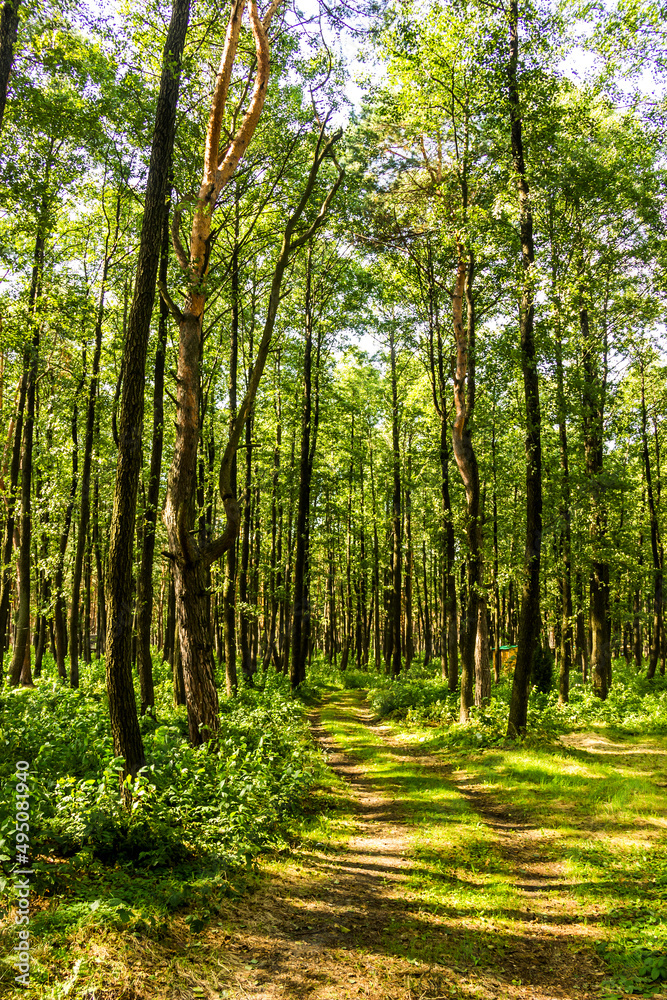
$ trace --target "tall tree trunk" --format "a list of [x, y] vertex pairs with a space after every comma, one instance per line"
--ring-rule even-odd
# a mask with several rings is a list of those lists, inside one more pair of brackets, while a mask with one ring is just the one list
[[294, 570], [294, 592], [290, 678], [292, 689], [297, 688], [306, 679], [306, 663], [310, 626], [310, 595], [309, 570], [311, 484], [318, 427], [319, 407], [318, 377], [322, 337], [318, 335], [317, 349], [315, 361], [315, 390], [313, 394], [313, 301], [312, 278], [312, 244], [310, 242], [306, 262], [305, 317], [305, 337], [303, 371], [303, 385], [298, 503], [297, 507], [296, 548]]
[[15, 43], [18, 29], [20, 0], [4, 0], [0, 17], [0, 130], [2, 127], [8, 86], [13, 60]]
[[[241, 663], [242, 672], [246, 681], [250, 681], [252, 676], [251, 659], [251, 617], [248, 610], [249, 602], [249, 583], [253, 508], [252, 501], [252, 457], [253, 411], [251, 410], [245, 422], [245, 469], [244, 492], [246, 499], [243, 520], [243, 531], [241, 539], [241, 554], [239, 574], [239, 592], [240, 610], [239, 614]], [[249, 356], [252, 357], [253, 345], [251, 335], [249, 346]], [[247, 377], [250, 379], [252, 375], [252, 363]]]
[[561, 561], [560, 584], [561, 610], [559, 682], [559, 704], [566, 704], [569, 700], [570, 674], [572, 659], [573, 635], [572, 619], [573, 615], [571, 572], [571, 522], [569, 464], [564, 378], [560, 321], [557, 316], [556, 362], [557, 372], [557, 403], [560, 451], [561, 477], [560, 516], [561, 520], [560, 541], [560, 555]]
[[[237, 688], [236, 598], [237, 544], [231, 544], [227, 552], [223, 596], [223, 614], [225, 638], [226, 691], [228, 696], [234, 695]], [[229, 404], [229, 434], [233, 433], [237, 418], [239, 314], [239, 252], [238, 241], [239, 219], [238, 188], [237, 186], [235, 201], [235, 243], [232, 251], [231, 268], [231, 290], [232, 308], [230, 338]], [[237, 487], [237, 457], [235, 453], [232, 460], [230, 472], [230, 491], [236, 497]]]
[[493, 662], [494, 682], [499, 684], [501, 667], [501, 624], [500, 599], [498, 579], [499, 561], [497, 498], [496, 434], [495, 407], [494, 404], [492, 435], [492, 459], [493, 493], [492, 499], [493, 513], [493, 580], [492, 584], [494, 615], [494, 645]]
[[[32, 336], [30, 345], [26, 346], [24, 353], [25, 399], [25, 418], [22, 430], [21, 463], [21, 520], [19, 570], [19, 604], [16, 625], [16, 636], [9, 676], [10, 684], [32, 684], [30, 669], [30, 647], [31, 549], [32, 514], [31, 505], [33, 449], [36, 397], [39, 354], [40, 331], [36, 313], [43, 268], [46, 219], [48, 208], [48, 191], [51, 161], [51, 148], [46, 165], [45, 190], [39, 212], [29, 299], [29, 313]], [[20, 421], [16, 419], [17, 434]]]
[[593, 552], [590, 582], [591, 676], [594, 693], [603, 700], [607, 697], [610, 679], [611, 649], [608, 625], [609, 590], [608, 583], [608, 566], [602, 552], [603, 539], [606, 533], [606, 514], [602, 492], [602, 481], [604, 446], [603, 434], [606, 379], [606, 344], [603, 344], [604, 357], [602, 378], [599, 369], [598, 342], [590, 337], [588, 308], [582, 303], [580, 309], [580, 325], [582, 338], [584, 379], [583, 396], [584, 440], [586, 475], [591, 491], [591, 515], [589, 531]]
[[[218, 728], [218, 700], [213, 678], [213, 651], [206, 615], [206, 573], [210, 565], [236, 543], [240, 525], [240, 508], [231, 487], [231, 468], [245, 423], [250, 415], [271, 345], [284, 273], [292, 253], [304, 246], [326, 218], [328, 207], [342, 181], [343, 173], [338, 167], [338, 178], [326, 196], [313, 224], [297, 238], [293, 234], [310, 200], [323, 160], [335, 158], [333, 148], [341, 132], [325, 141], [322, 129], [303, 195], [286, 224], [282, 245], [274, 268], [266, 320], [247, 390], [222, 458], [219, 479], [220, 494], [225, 510], [226, 524], [222, 535], [202, 549], [192, 535], [199, 435], [199, 404], [201, 388], [202, 324], [206, 295], [205, 287], [211, 231], [211, 209], [250, 140], [261, 111], [269, 72], [268, 41], [254, 1], [251, 5], [251, 19], [257, 50], [257, 74], [249, 109], [220, 166], [217, 162], [222, 110], [219, 102], [227, 92], [219, 93], [223, 73], [219, 74], [209, 125], [204, 175], [193, 220], [189, 259], [179, 241], [175, 226], [172, 230], [177, 256], [189, 277], [184, 313], [168, 300], [179, 325], [179, 354], [177, 378], [177, 430], [164, 516], [174, 568], [181, 650], [188, 712], [190, 742], [196, 745]], [[231, 67], [241, 25], [242, 4], [234, 2], [221, 65]]]
[[278, 649], [276, 639], [276, 633], [279, 603], [277, 595], [279, 591], [280, 583], [279, 576], [282, 554], [282, 500], [279, 496], [282, 434], [282, 403], [280, 387], [280, 346], [276, 352], [276, 387], [275, 400], [276, 434], [273, 459], [274, 463], [272, 481], [271, 515], [272, 527], [271, 552], [270, 551], [269, 612], [270, 618], [267, 639], [267, 646], [263, 665], [266, 670], [272, 661], [276, 669], [280, 669]]
[[654, 616], [652, 640], [650, 648], [647, 678], [654, 678], [661, 649], [663, 586], [663, 579], [657, 506], [654, 495], [653, 482], [649, 453], [647, 427], [647, 413], [645, 395], [645, 374], [643, 362], [641, 362], [641, 419], [642, 453], [650, 522], [651, 547], [653, 566], [653, 612]]
[[124, 773], [134, 776], [145, 761], [133, 685], [131, 665], [133, 552], [137, 495], [141, 464], [146, 354], [157, 279], [163, 222], [174, 137], [182, 55], [190, 12], [190, 0], [173, 0], [171, 18], [163, 54], [160, 86], [147, 182], [134, 292], [123, 349], [122, 371], [123, 387], [118, 430], [118, 460], [109, 540], [107, 594], [106, 678], [115, 755], [125, 758]]
[[407, 473], [405, 491], [405, 574], [404, 590], [405, 602], [405, 670], [410, 668], [414, 654], [413, 625], [413, 596], [412, 591], [414, 566], [412, 544], [411, 517], [411, 467], [412, 461], [410, 440], [408, 448]]
[[489, 657], [488, 617], [486, 599], [482, 594], [479, 601], [478, 610], [478, 618], [475, 642], [475, 704], [478, 708], [490, 700], [491, 692], [491, 677]]
[[427, 567], [426, 540], [424, 536], [422, 543], [422, 554], [423, 586], [424, 642], [424, 666], [427, 666], [431, 661], [433, 653], [432, 636], [431, 613], [429, 605], [429, 595], [427, 577]]
[[[95, 558], [97, 589], [97, 633], [96, 656], [99, 660], [105, 649], [106, 621], [105, 582], [100, 527], [100, 504], [99, 471], [95, 471], [93, 486], [93, 509], [92, 542]], [[98, 408], [96, 424], [96, 433], [98, 460], [99, 462], [100, 417]]]
[[380, 599], [379, 541], [377, 527], [377, 511], [373, 462], [373, 450], [371, 445], [369, 452], [371, 491], [371, 495], [373, 510], [373, 583], [374, 605], [374, 667], [376, 671], [380, 671], [381, 661]]
[[[80, 511], [75, 556], [72, 575], [69, 625], [70, 685], [74, 688], [79, 688], [79, 638], [78, 634], [80, 593], [84, 556], [88, 539], [88, 528], [90, 517], [90, 490], [100, 361], [101, 353], [106, 285], [112, 250], [110, 245], [112, 238], [110, 222], [107, 231], [94, 334], [95, 341], [87, 403], [83, 461], [81, 481]], [[117, 241], [120, 221], [121, 200], [118, 195], [116, 205], [116, 228], [114, 243]]]
[[[452, 430], [454, 456], [464, 484], [467, 502], [468, 590], [461, 647], [460, 722], [467, 723], [473, 699], [473, 684], [482, 574], [482, 545], [479, 474], [477, 460], [472, 444], [470, 424], [474, 411], [476, 389], [475, 378], [475, 325], [474, 308], [470, 291], [473, 275], [473, 259], [466, 260], [464, 248], [459, 245], [455, 290], [452, 302], [454, 331], [456, 346], [456, 368], [454, 378], [455, 417]], [[463, 303], [465, 296], [468, 306], [468, 327], [466, 331], [463, 319]]]
[[[25, 450], [27, 418], [25, 414], [26, 398], [30, 407], [29, 396], [32, 384], [33, 415], [29, 432], [32, 452], [32, 441], [36, 384], [36, 369], [39, 340], [39, 330], [35, 314], [41, 283], [45, 243], [45, 233], [51, 148], [48, 155], [45, 191], [40, 208], [33, 257], [33, 264], [28, 305], [28, 313], [32, 330], [32, 345], [27, 345], [24, 351], [22, 376], [19, 387], [16, 415], [14, 421], [14, 434], [10, 472], [9, 494], [7, 498], [4, 528], [2, 582], [0, 592], [0, 682], [2, 678], [2, 667], [5, 648], [11, 591], [13, 586], [11, 572], [11, 560], [15, 529], [15, 517], [19, 472], [22, 462], [22, 454]], [[18, 683], [22, 668], [24, 647], [20, 666], [10, 668], [11, 676], [16, 678], [12, 683]], [[22, 505], [25, 499], [24, 486], [25, 473], [22, 477]], [[29, 597], [28, 593], [28, 617], [29, 613]], [[28, 480], [28, 493], [31, 484]], [[30, 499], [28, 494], [28, 513]]]
[[72, 443], [71, 462], [72, 471], [68, 501], [61, 530], [54, 574], [54, 638], [58, 673], [62, 680], [67, 678], [65, 659], [67, 652], [66, 604], [63, 591], [64, 571], [64, 564], [78, 484], [78, 407], [76, 401], [82, 386], [81, 382], [75, 397], [71, 420], [71, 439]]
[[16, 635], [9, 675], [9, 682], [15, 685], [20, 683], [31, 686], [30, 661], [31, 576], [31, 548], [32, 518], [31, 497], [36, 386], [39, 349], [39, 325], [35, 322], [28, 364], [28, 379], [26, 397], [26, 406], [21, 461], [21, 520], [19, 566], [18, 582], [19, 586], [19, 603], [16, 624]]
[[[160, 310], [153, 379], [153, 420], [149, 479], [144, 516], [143, 541], [137, 583], [136, 627], [137, 641], [137, 668], [140, 684], [140, 710], [142, 716], [148, 711], [155, 713], [155, 701], [151, 647], [151, 626], [153, 614], [153, 570], [157, 516], [159, 501], [164, 431], [164, 373], [169, 311], [164, 299], [160, 299]], [[159, 267], [159, 279], [163, 284], [167, 279], [169, 248], [169, 202], [164, 205], [161, 252]]]
[[392, 642], [391, 665], [391, 674], [395, 677], [399, 675], [402, 663], [401, 634], [401, 493], [400, 466], [399, 425], [398, 393], [397, 384], [395, 340], [393, 326], [390, 326], [390, 349], [392, 408], [392, 459], [393, 481], [392, 508], [392, 580], [391, 603]]
[[510, 738], [525, 731], [533, 654], [538, 643], [541, 621], [539, 584], [542, 535], [541, 422], [538, 373], [534, 332], [534, 261], [533, 216], [524, 158], [521, 111], [517, 75], [519, 48], [519, 23], [518, 0], [509, 0], [509, 41], [508, 84], [512, 157], [518, 192], [520, 217], [520, 237], [522, 252], [523, 284], [519, 312], [520, 349], [526, 411], [526, 535], [524, 565], [524, 579], [519, 620], [517, 657], [515, 665], [507, 731]]

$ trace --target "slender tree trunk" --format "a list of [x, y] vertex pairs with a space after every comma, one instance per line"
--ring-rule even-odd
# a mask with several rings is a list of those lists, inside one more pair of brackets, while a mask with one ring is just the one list
[[[107, 232], [94, 334], [95, 341], [87, 403], [83, 462], [81, 480], [80, 510], [76, 548], [72, 576], [69, 626], [70, 684], [72, 688], [79, 688], [79, 651], [78, 632], [80, 593], [84, 556], [88, 537], [88, 528], [90, 517], [90, 490], [97, 402], [99, 372], [101, 353], [106, 285], [110, 261], [112, 235], [110, 225]], [[116, 206], [116, 227], [115, 240], [117, 240], [120, 220], [121, 200], [118, 196]]]
[[[99, 473], [97, 470], [94, 477], [93, 492], [93, 509], [92, 542], [95, 558], [97, 586], [97, 633], [96, 658], [99, 660], [105, 649], [106, 619], [105, 584], [104, 569], [100, 531], [100, 502]], [[100, 420], [99, 409], [98, 409], [96, 425], [96, 433], [98, 457], [99, 459]]]
[[[474, 312], [471, 295], [465, 293], [472, 282], [473, 261], [465, 259], [464, 247], [458, 246], [459, 256], [453, 300], [453, 323], [457, 354], [454, 381], [454, 396], [456, 412], [452, 430], [454, 456], [465, 487], [467, 507], [468, 573], [468, 591], [461, 647], [460, 721], [464, 723], [468, 721], [473, 698], [473, 685], [482, 567], [482, 541], [480, 511], [480, 487], [477, 460], [472, 444], [470, 423], [475, 406], [475, 335]], [[463, 315], [464, 295], [468, 303], [468, 330], [464, 328]]]
[[422, 543], [422, 550], [423, 592], [424, 636], [424, 667], [429, 664], [433, 655], [432, 636], [431, 613], [429, 605], [429, 595], [427, 577], [427, 566], [426, 541], [424, 536]]
[[[336, 160], [332, 149], [341, 132], [325, 141], [322, 131], [305, 188], [297, 207], [286, 224], [281, 249], [274, 268], [266, 320], [247, 390], [221, 461], [219, 481], [220, 493], [227, 521], [222, 536], [202, 549], [192, 536], [199, 436], [199, 402], [201, 387], [202, 321], [206, 297], [205, 288], [211, 230], [211, 209], [225, 181], [225, 170], [217, 167], [220, 120], [217, 124], [217, 139], [213, 142], [211, 135], [217, 110], [214, 102], [209, 123], [204, 180], [202, 184], [193, 221], [189, 260], [176, 238], [177, 257], [188, 272], [189, 289], [183, 314], [171, 303], [179, 324], [179, 355], [177, 379], [177, 431], [164, 515], [174, 567], [181, 646], [191, 742], [195, 744], [203, 741], [203, 728], [212, 736], [218, 728], [217, 695], [213, 680], [213, 652], [206, 617], [206, 569], [235, 544], [240, 529], [240, 510], [231, 486], [231, 468], [246, 420], [250, 415], [269, 352], [278, 309], [283, 277], [291, 254], [305, 245], [325, 219], [328, 207], [342, 180], [343, 171], [329, 191], [313, 224], [299, 238], [293, 235], [314, 191], [319, 170], [325, 158]], [[239, 158], [257, 124], [268, 77], [268, 43], [254, 3], [250, 7], [257, 48], [258, 68], [249, 110], [225, 157], [226, 164], [236, 147]], [[224, 64], [229, 43], [235, 52], [242, 4], [234, 4], [223, 60]]]
[[606, 375], [606, 345], [603, 345], [604, 357], [602, 377], [599, 369], [598, 342], [592, 340], [589, 327], [588, 308], [582, 304], [580, 310], [580, 323], [583, 346], [584, 387], [583, 396], [584, 426], [584, 447], [587, 479], [591, 490], [591, 517], [589, 530], [593, 553], [590, 581], [591, 672], [593, 692], [603, 700], [607, 698], [610, 678], [611, 648], [608, 624], [609, 592], [608, 583], [608, 566], [602, 554], [602, 545], [606, 530], [606, 519], [601, 480], [604, 450], [603, 434]]
[[0, 682], [2, 678], [4, 655], [8, 645], [7, 639], [11, 593], [13, 589], [13, 581], [11, 568], [15, 526], [15, 517], [18, 482], [21, 460], [21, 452], [23, 436], [23, 427], [26, 393], [28, 381], [28, 365], [24, 359], [23, 372], [20, 383], [14, 427], [9, 490], [6, 499], [6, 506], [2, 555], [2, 584], [0, 594]]
[[571, 574], [571, 523], [569, 461], [563, 364], [562, 357], [562, 347], [559, 318], [557, 318], [556, 362], [557, 372], [557, 402], [560, 448], [561, 482], [560, 514], [561, 518], [560, 543], [561, 572], [560, 579], [561, 615], [559, 681], [559, 704], [566, 704], [569, 700], [570, 674], [572, 659], [573, 633], [572, 622], [573, 612]]
[[[237, 687], [236, 599], [237, 545], [233, 544], [228, 549], [226, 559], [226, 569], [223, 596], [223, 614], [225, 637], [226, 690], [228, 696], [234, 695]], [[231, 274], [232, 309], [230, 339], [229, 409], [230, 413], [230, 434], [234, 431], [237, 417], [239, 305], [238, 190], [235, 202], [235, 243], [232, 251]], [[230, 490], [235, 497], [237, 490], [237, 456], [233, 456], [230, 472]]]
[[270, 558], [270, 620], [264, 664], [265, 670], [272, 661], [276, 669], [280, 669], [276, 633], [279, 608], [278, 595], [281, 581], [279, 577], [282, 554], [282, 500], [279, 496], [280, 490], [280, 476], [282, 433], [282, 403], [280, 387], [280, 348], [278, 346], [276, 364], [276, 384], [277, 388], [275, 397], [276, 435], [274, 450], [274, 464], [272, 480], [272, 501], [271, 506], [272, 528], [272, 538]]
[[491, 675], [489, 658], [488, 617], [486, 599], [482, 594], [479, 601], [478, 610], [478, 618], [475, 642], [475, 704], [478, 708], [490, 700], [491, 692]]
[[106, 674], [114, 752], [125, 759], [124, 773], [134, 776], [145, 761], [132, 679], [131, 661], [133, 552], [137, 493], [141, 466], [146, 354], [156, 286], [164, 214], [173, 145], [180, 78], [180, 66], [190, 12], [190, 0], [173, 0], [171, 18], [163, 54], [160, 86], [147, 182], [134, 293], [123, 350], [122, 372], [123, 386], [118, 433], [118, 459], [109, 542], [107, 588]]
[[[137, 582], [137, 667], [140, 683], [141, 715], [149, 711], [155, 714], [155, 701], [151, 647], [151, 627], [153, 612], [153, 570], [157, 516], [159, 501], [164, 431], [164, 377], [168, 319], [169, 315], [166, 303], [161, 298], [153, 383], [153, 420], [149, 479], [144, 516], [143, 544]], [[169, 250], [169, 202], [164, 206], [161, 253], [159, 267], [159, 280], [164, 283], [167, 278]]]
[[369, 452], [371, 491], [371, 495], [373, 510], [373, 582], [374, 604], [374, 667], [376, 671], [380, 670], [382, 653], [381, 648], [380, 609], [380, 577], [379, 554], [379, 543], [377, 527], [377, 512], [373, 458], [373, 450], [371, 446]]
[[647, 413], [645, 395], [645, 375], [643, 363], [641, 363], [641, 419], [642, 453], [650, 522], [651, 548], [653, 567], [653, 612], [654, 616], [652, 640], [650, 647], [647, 678], [654, 678], [661, 651], [662, 612], [663, 594], [663, 581], [658, 518], [649, 453], [647, 427]]
[[533, 216], [524, 159], [521, 111], [517, 77], [519, 46], [519, 23], [518, 0], [509, 0], [509, 45], [508, 80], [512, 155], [519, 200], [523, 277], [523, 285], [519, 311], [520, 347], [526, 410], [526, 536], [524, 566], [524, 580], [519, 620], [517, 656], [515, 666], [508, 723], [508, 736], [513, 737], [525, 731], [533, 654], [538, 643], [541, 621], [539, 584], [542, 535], [541, 424], [538, 371], [534, 333], [534, 261]]
[[[292, 689], [296, 689], [306, 679], [306, 657], [310, 626], [310, 600], [308, 572], [309, 551], [311, 485], [314, 460], [319, 408], [317, 404], [318, 392], [315, 388], [315, 406], [313, 406], [313, 357], [312, 242], [309, 246], [306, 263], [305, 318], [305, 337], [303, 371], [303, 386], [298, 504], [297, 509], [296, 546], [294, 570], [294, 592], [292, 635], [292, 650], [290, 666], [290, 678]], [[319, 359], [321, 339], [318, 336], [317, 355], [315, 362], [315, 379], [318, 379]]]
[[[19, 389], [10, 474], [10, 485], [6, 511], [3, 553], [2, 587], [0, 594], [0, 682], [2, 678], [2, 664], [4, 656], [12, 581], [11, 574], [11, 560], [15, 529], [15, 516], [19, 471], [22, 466], [22, 530], [25, 525], [27, 511], [28, 530], [27, 535], [29, 544], [31, 518], [30, 503], [32, 447], [39, 341], [39, 327], [36, 316], [37, 302], [40, 290], [43, 265], [51, 150], [48, 155], [45, 183], [45, 192], [40, 206], [33, 258], [33, 264], [28, 306], [32, 336], [32, 343], [24, 348], [23, 371]], [[15, 648], [10, 669], [10, 682], [18, 685], [23, 665], [30, 614], [30, 595], [29, 584], [30, 554], [28, 549], [19, 559], [27, 561], [28, 573], [28, 592], [23, 584], [19, 600], [19, 616], [21, 620], [20, 661], [16, 661], [17, 653]], [[3, 20], [8, 6], [6, 3], [2, 13]], [[26, 401], [29, 410], [25, 414]], [[30, 468], [26, 469], [26, 459]]]
[[393, 327], [390, 327], [390, 348], [392, 407], [392, 460], [393, 480], [392, 509], [392, 579], [391, 602], [392, 643], [391, 662], [391, 673], [395, 678], [400, 673], [402, 664], [401, 609], [401, 494], [398, 396], [396, 364], [395, 337]]
[[500, 682], [501, 660], [501, 624], [500, 599], [498, 579], [499, 561], [497, 498], [496, 434], [495, 408], [494, 404], [494, 412], [492, 432], [492, 459], [493, 493], [492, 501], [493, 509], [493, 580], [492, 584], [494, 615], [494, 645], [493, 662], [494, 680], [496, 684]]
[[16, 636], [9, 676], [9, 682], [14, 685], [20, 683], [31, 687], [30, 660], [31, 577], [32, 512], [31, 501], [35, 404], [39, 350], [39, 325], [34, 321], [34, 329], [29, 357], [25, 421], [23, 429], [23, 440], [21, 462], [21, 521], [19, 567], [19, 604], [16, 625]]
[[[245, 470], [244, 493], [246, 497], [243, 520], [243, 531], [241, 539], [241, 555], [239, 575], [239, 600], [241, 605], [239, 614], [241, 662], [241, 667], [244, 678], [248, 681], [252, 678], [251, 659], [251, 619], [248, 611], [249, 597], [249, 584], [252, 526], [252, 455], [253, 411], [251, 411], [245, 422]], [[251, 336], [248, 355], [252, 356], [253, 345]], [[249, 379], [252, 373], [252, 364], [249, 373]]]
[[405, 670], [410, 668], [414, 654], [413, 623], [412, 619], [413, 613], [413, 579], [414, 565], [412, 545], [411, 516], [411, 442], [408, 446], [407, 479], [405, 490], [405, 571], [404, 591], [405, 605]]

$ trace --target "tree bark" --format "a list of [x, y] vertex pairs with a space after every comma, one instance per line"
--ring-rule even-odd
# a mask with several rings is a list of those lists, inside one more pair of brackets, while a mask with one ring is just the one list
[[[234, 695], [237, 688], [236, 598], [237, 544], [229, 545], [227, 553], [223, 597], [223, 613], [225, 642], [226, 691], [228, 696]], [[231, 287], [232, 311], [230, 335], [229, 407], [229, 434], [233, 433], [237, 417], [239, 306], [238, 190], [235, 202], [235, 243], [232, 251], [231, 270]], [[233, 455], [230, 472], [230, 492], [235, 496], [237, 491], [237, 456]]]
[[[472, 283], [473, 259], [466, 260], [464, 248], [459, 244], [455, 289], [452, 300], [454, 334], [456, 346], [456, 366], [454, 380], [455, 417], [452, 430], [454, 456], [463, 481], [467, 500], [468, 591], [461, 648], [460, 722], [467, 723], [473, 699], [473, 683], [482, 575], [482, 539], [480, 513], [480, 486], [477, 460], [472, 444], [470, 422], [474, 412], [476, 387], [475, 382], [475, 320], [472, 299], [469, 289]], [[464, 296], [468, 304], [468, 327], [466, 331], [463, 320], [463, 306]]]
[[[150, 636], [153, 610], [153, 570], [157, 516], [159, 500], [164, 431], [164, 378], [168, 320], [169, 316], [167, 304], [160, 298], [160, 313], [154, 367], [153, 392], [153, 422], [149, 479], [144, 516], [143, 542], [137, 584], [136, 630], [137, 634], [137, 667], [140, 683], [140, 711], [142, 716], [150, 710], [155, 715], [155, 700]], [[159, 281], [166, 282], [167, 277], [169, 250], [169, 203], [165, 200], [159, 270]]]
[[650, 522], [651, 547], [653, 566], [653, 606], [654, 620], [652, 640], [650, 648], [647, 675], [648, 680], [654, 678], [661, 651], [663, 588], [663, 573], [657, 508], [654, 495], [653, 482], [649, 452], [647, 428], [647, 412], [645, 394], [645, 374], [643, 362], [640, 362], [641, 368], [641, 419], [642, 453]]
[[560, 318], [556, 317], [557, 337], [555, 346], [557, 385], [557, 406], [560, 452], [561, 478], [560, 505], [560, 516], [561, 522], [559, 547], [561, 564], [560, 579], [561, 614], [559, 684], [559, 704], [564, 705], [569, 701], [570, 673], [572, 663], [573, 631], [572, 619], [573, 613], [571, 571], [571, 510], [568, 443], [561, 332], [560, 327]]
[[[79, 688], [79, 636], [80, 592], [84, 557], [87, 543], [90, 514], [90, 491], [97, 399], [106, 285], [110, 262], [111, 227], [109, 222], [107, 232], [94, 334], [95, 343], [94, 347], [86, 412], [83, 464], [81, 478], [80, 511], [75, 556], [72, 574], [69, 628], [70, 687]], [[118, 196], [116, 203], [116, 228], [115, 239], [117, 240], [120, 221], [121, 200]]]
[[304, 348], [301, 438], [294, 574], [292, 631], [292, 649], [290, 665], [290, 682], [293, 690], [305, 681], [308, 644], [310, 633], [310, 600], [309, 569], [311, 485], [317, 436], [319, 411], [318, 400], [318, 378], [321, 344], [321, 337], [318, 338], [315, 366], [315, 398], [313, 402], [313, 300], [312, 277], [312, 241], [309, 245], [306, 262], [305, 317], [305, 341]]
[[602, 378], [599, 369], [598, 344], [590, 336], [588, 308], [582, 303], [580, 310], [580, 325], [582, 338], [584, 379], [583, 394], [584, 448], [587, 480], [591, 491], [591, 515], [589, 531], [593, 552], [590, 581], [591, 677], [594, 693], [602, 700], [606, 699], [609, 688], [611, 665], [611, 648], [608, 624], [609, 592], [608, 581], [608, 566], [602, 551], [606, 529], [606, 513], [601, 479], [603, 468], [604, 445], [603, 436], [606, 377], [606, 345], [603, 344], [604, 357]]
[[139, 725], [131, 671], [132, 599], [132, 572], [137, 492], [141, 465], [146, 353], [156, 286], [164, 211], [175, 131], [181, 60], [190, 12], [190, 0], [173, 0], [171, 18], [163, 55], [160, 85], [146, 191], [134, 292], [123, 350], [123, 387], [118, 430], [118, 459], [109, 542], [107, 585], [106, 678], [115, 755], [125, 758], [124, 773], [134, 776], [146, 761]]
[[400, 472], [399, 419], [395, 344], [393, 325], [390, 329], [390, 353], [392, 404], [392, 460], [393, 482], [392, 507], [392, 565], [391, 615], [392, 635], [391, 674], [395, 677], [400, 674], [402, 662], [401, 635], [401, 487]]
[[405, 503], [405, 563], [404, 586], [405, 620], [405, 670], [410, 668], [414, 654], [413, 623], [412, 619], [413, 613], [413, 585], [414, 563], [412, 544], [411, 515], [411, 470], [412, 466], [411, 445], [411, 440], [408, 446], [407, 473], [404, 499]]
[[523, 275], [523, 285], [519, 310], [520, 348], [526, 410], [526, 534], [524, 564], [524, 580], [519, 619], [517, 656], [515, 666], [508, 723], [508, 736], [513, 737], [525, 732], [533, 655], [538, 641], [541, 621], [539, 584], [542, 535], [541, 422], [538, 373], [534, 332], [534, 259], [533, 216], [524, 158], [521, 112], [517, 75], [519, 48], [519, 23], [518, 0], [509, 0], [509, 40], [508, 85], [512, 157], [518, 192], [520, 219], [520, 235]]
[[14, 54], [14, 46], [17, 35], [19, 19], [19, 9], [21, 0], [5, 0], [2, 6], [2, 11], [0, 15], [0, 129], [2, 128], [8, 87]]

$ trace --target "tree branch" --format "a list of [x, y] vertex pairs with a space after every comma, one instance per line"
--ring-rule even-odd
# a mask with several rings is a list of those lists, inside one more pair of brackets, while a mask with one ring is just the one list
[[167, 306], [170, 312], [178, 324], [183, 320], [183, 314], [171, 297], [164, 282], [158, 279], [157, 285], [163, 300]]

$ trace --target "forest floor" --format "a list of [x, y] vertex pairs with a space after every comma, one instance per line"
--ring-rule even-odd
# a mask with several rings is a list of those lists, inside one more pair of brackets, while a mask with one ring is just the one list
[[[254, 894], [230, 904], [218, 927], [209, 931], [205, 945], [225, 958], [216, 995], [230, 998], [340, 1000], [437, 1000], [447, 998], [555, 1000], [666, 994], [631, 976], [631, 969], [607, 964], [616, 939], [628, 937], [642, 920], [636, 896], [651, 906], [651, 864], [638, 871], [636, 862], [664, 837], [666, 822], [667, 747], [657, 740], [615, 739], [596, 731], [563, 737], [561, 746], [536, 753], [502, 749], [456, 757], [428, 752], [429, 732], [374, 723], [361, 691], [331, 693], [311, 719], [313, 733], [337, 779], [334, 801], [289, 857], [263, 862], [264, 876]], [[210, 984], [202, 979], [198, 996], [209, 995]]]
[[[328, 761], [308, 799], [255, 863], [232, 878], [216, 866], [187, 868], [188, 885], [179, 867], [155, 873], [126, 865], [58, 859], [52, 889], [32, 899], [35, 933], [32, 955], [37, 973], [26, 990], [14, 986], [9, 957], [0, 962], [0, 997], [44, 1000], [431, 1000], [616, 1000], [637, 995], [667, 997], [667, 732], [655, 713], [661, 695], [614, 709], [624, 728], [575, 711], [550, 730], [535, 725], [524, 743], [507, 742], [497, 731], [416, 721], [377, 720], [364, 689], [341, 690], [340, 679], [318, 683], [308, 711], [312, 736]], [[14, 941], [10, 910], [0, 922], [1, 941]], [[302, 756], [295, 768], [312, 766]]]

